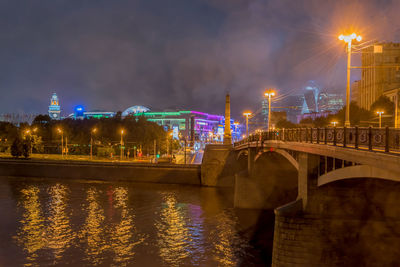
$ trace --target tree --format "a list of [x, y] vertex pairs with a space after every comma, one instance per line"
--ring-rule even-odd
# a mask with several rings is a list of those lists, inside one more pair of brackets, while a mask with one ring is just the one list
[[377, 111], [382, 111], [386, 112], [383, 114], [392, 115], [393, 115], [395, 107], [393, 102], [386, 96], [382, 95], [372, 104], [370, 109], [375, 115]]
[[22, 155], [26, 158], [28, 158], [30, 154], [30, 148], [29, 143], [25, 140], [22, 144]]
[[385, 125], [392, 126], [394, 121], [394, 117], [395, 107], [394, 103], [386, 96], [382, 95], [372, 104], [370, 109], [375, 120], [378, 121], [378, 117], [377, 112], [379, 111], [383, 111], [384, 113], [382, 117], [382, 124]]
[[329, 122], [327, 117], [321, 116], [322, 117], [318, 117], [313, 120], [313, 126], [319, 128], [325, 127], [328, 126]]
[[11, 146], [11, 151], [10, 151], [12, 156], [16, 158], [22, 156], [23, 152], [23, 146], [22, 141], [18, 135], [14, 140]]
[[[370, 124], [370, 120], [372, 116], [371, 112], [365, 109], [359, 107], [356, 103], [356, 102], [352, 101], [350, 104], [350, 122], [352, 126], [367, 126]], [[341, 110], [340, 109], [336, 115], [338, 119], [340, 125], [344, 125], [345, 115], [345, 108], [347, 107], [343, 107]]]
[[34, 119], [32, 123], [32, 124], [36, 124], [41, 125], [50, 123], [51, 119], [49, 115], [45, 114], [47, 115], [37, 115]]
[[297, 125], [285, 119], [283, 119], [279, 121], [276, 124], [276, 128], [280, 129], [287, 128], [285, 129], [292, 128], [296, 128], [297, 126]]

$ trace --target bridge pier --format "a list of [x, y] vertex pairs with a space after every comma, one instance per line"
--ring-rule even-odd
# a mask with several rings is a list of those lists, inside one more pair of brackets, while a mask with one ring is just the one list
[[272, 209], [296, 199], [297, 191], [297, 169], [286, 159], [281, 154], [273, 152], [261, 150], [257, 156], [255, 148], [248, 148], [248, 170], [240, 173], [236, 173], [235, 178], [234, 206], [238, 208], [259, 209]]
[[298, 183], [298, 195], [297, 199], [302, 201], [302, 207], [305, 211], [308, 203], [317, 190], [318, 184], [318, 173], [320, 161], [320, 157], [312, 154], [301, 152], [299, 155], [299, 160]]
[[234, 180], [234, 172], [235, 160], [233, 151], [231, 145], [210, 144], [206, 146], [203, 157], [201, 168], [201, 184], [204, 186], [233, 186]]

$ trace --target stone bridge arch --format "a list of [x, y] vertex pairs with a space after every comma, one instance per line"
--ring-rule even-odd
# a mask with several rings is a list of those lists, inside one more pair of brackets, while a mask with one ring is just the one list
[[341, 180], [349, 179], [362, 178], [370, 178], [388, 180], [400, 182], [400, 174], [386, 169], [384, 169], [369, 165], [356, 165], [342, 168], [329, 172], [318, 177], [318, 187], [323, 185]]
[[298, 165], [294, 158], [285, 151], [260, 151], [254, 158], [254, 166], [250, 172], [248, 172], [246, 176], [237, 174], [235, 184], [235, 207], [248, 208], [254, 208], [273, 209], [296, 199], [298, 190]]

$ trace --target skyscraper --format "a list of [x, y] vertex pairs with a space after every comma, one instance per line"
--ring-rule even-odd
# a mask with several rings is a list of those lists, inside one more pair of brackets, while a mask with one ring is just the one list
[[57, 93], [53, 93], [50, 101], [50, 105], [48, 111], [48, 113], [51, 119], [56, 120], [60, 120], [60, 116], [61, 108], [60, 110], [59, 100], [56, 94]]
[[395, 66], [400, 66], [400, 43], [381, 43], [381, 44], [368, 47], [362, 50], [362, 66], [361, 81], [359, 87], [359, 106], [369, 110], [372, 104], [382, 95], [390, 91], [400, 88], [400, 68]]

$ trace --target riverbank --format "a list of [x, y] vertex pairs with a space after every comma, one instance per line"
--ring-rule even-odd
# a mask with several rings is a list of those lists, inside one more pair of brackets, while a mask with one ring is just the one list
[[201, 185], [201, 178], [200, 165], [159, 164], [129, 162], [109, 161], [90, 161], [67, 159], [69, 160], [43, 159], [22, 159], [0, 158], [0, 176], [21, 177], [53, 178], [68, 179], [82, 179], [112, 181], [125, 181], [155, 183], [178, 184]]

